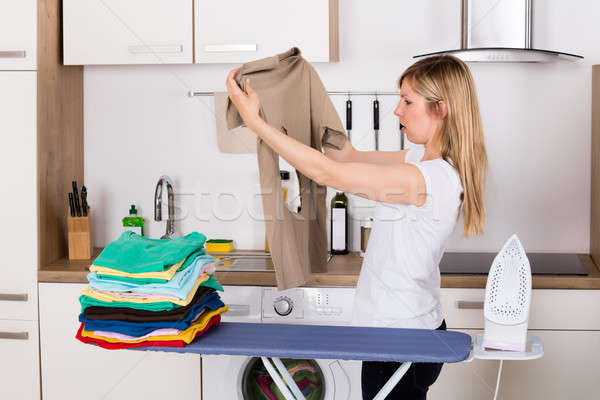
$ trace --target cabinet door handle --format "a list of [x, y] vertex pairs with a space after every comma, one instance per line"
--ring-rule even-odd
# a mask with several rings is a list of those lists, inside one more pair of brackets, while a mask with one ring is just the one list
[[229, 307], [229, 309], [226, 314], [228, 316], [246, 316], [250, 315], [250, 307], [249, 305], [231, 304], [227, 306]]
[[160, 53], [164, 54], [173, 53], [183, 53], [183, 45], [131, 45], [127, 47], [130, 54], [149, 54]]
[[17, 51], [4, 51], [0, 50], [0, 58], [26, 58], [26, 52], [25, 50]]
[[28, 301], [28, 295], [26, 294], [18, 294], [0, 293], [0, 301], [22, 301], [24, 302]]
[[457, 302], [457, 308], [460, 309], [483, 309], [484, 307], [484, 302], [482, 301], [468, 301], [460, 300], [458, 301]]
[[29, 337], [28, 332], [4, 332], [0, 331], [0, 339], [24, 340], [28, 340]]
[[230, 44], [228, 45], [205, 45], [204, 50], [206, 52], [257, 52], [257, 44]]

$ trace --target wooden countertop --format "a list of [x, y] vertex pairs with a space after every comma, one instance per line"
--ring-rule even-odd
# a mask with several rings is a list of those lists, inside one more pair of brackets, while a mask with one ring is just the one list
[[[334, 256], [329, 263], [327, 273], [313, 273], [305, 286], [356, 286], [363, 258], [357, 253], [349, 253], [351, 254]], [[533, 275], [533, 289], [600, 289], [600, 271], [593, 262], [589, 254], [577, 254], [588, 272], [588, 276], [558, 275]], [[101, 252], [102, 248], [95, 248], [93, 259], [77, 261], [71, 261], [67, 259], [61, 259], [46, 266], [38, 271], [38, 282], [87, 283], [86, 275], [92, 260]], [[275, 274], [273, 271], [263, 272], [233, 271], [217, 271], [214, 276], [218, 280], [225, 285], [272, 286], [276, 286]], [[441, 274], [441, 288], [486, 288], [487, 274]]]

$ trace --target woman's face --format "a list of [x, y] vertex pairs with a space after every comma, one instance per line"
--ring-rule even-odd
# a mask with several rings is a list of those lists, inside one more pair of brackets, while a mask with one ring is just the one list
[[430, 142], [438, 129], [441, 121], [439, 117], [433, 113], [429, 111], [427, 100], [423, 97], [413, 90], [407, 79], [404, 79], [400, 89], [401, 98], [399, 103], [394, 112], [395, 115], [399, 117], [400, 123], [405, 127], [401, 130], [406, 134], [406, 138], [411, 142], [417, 144], [425, 144]]

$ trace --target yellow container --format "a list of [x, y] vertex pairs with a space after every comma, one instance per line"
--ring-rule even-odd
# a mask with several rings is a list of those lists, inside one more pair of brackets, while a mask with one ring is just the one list
[[211, 239], [206, 241], [206, 252], [211, 253], [227, 253], [233, 251], [233, 240], [223, 239]]

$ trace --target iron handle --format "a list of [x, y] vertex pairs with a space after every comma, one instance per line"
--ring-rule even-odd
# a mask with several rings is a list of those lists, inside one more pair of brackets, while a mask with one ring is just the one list
[[1, 332], [0, 330], [0, 339], [24, 340], [28, 340], [29, 336], [28, 332]]
[[28, 301], [28, 295], [26, 294], [16, 294], [0, 293], [0, 301], [21, 301], [25, 302]]
[[0, 49], [0, 58], [26, 58], [26, 52], [25, 50], [17, 51], [1, 51]]
[[482, 301], [468, 301], [460, 300], [458, 301], [457, 302], [457, 308], [460, 309], [483, 309], [484, 307], [484, 302]]

